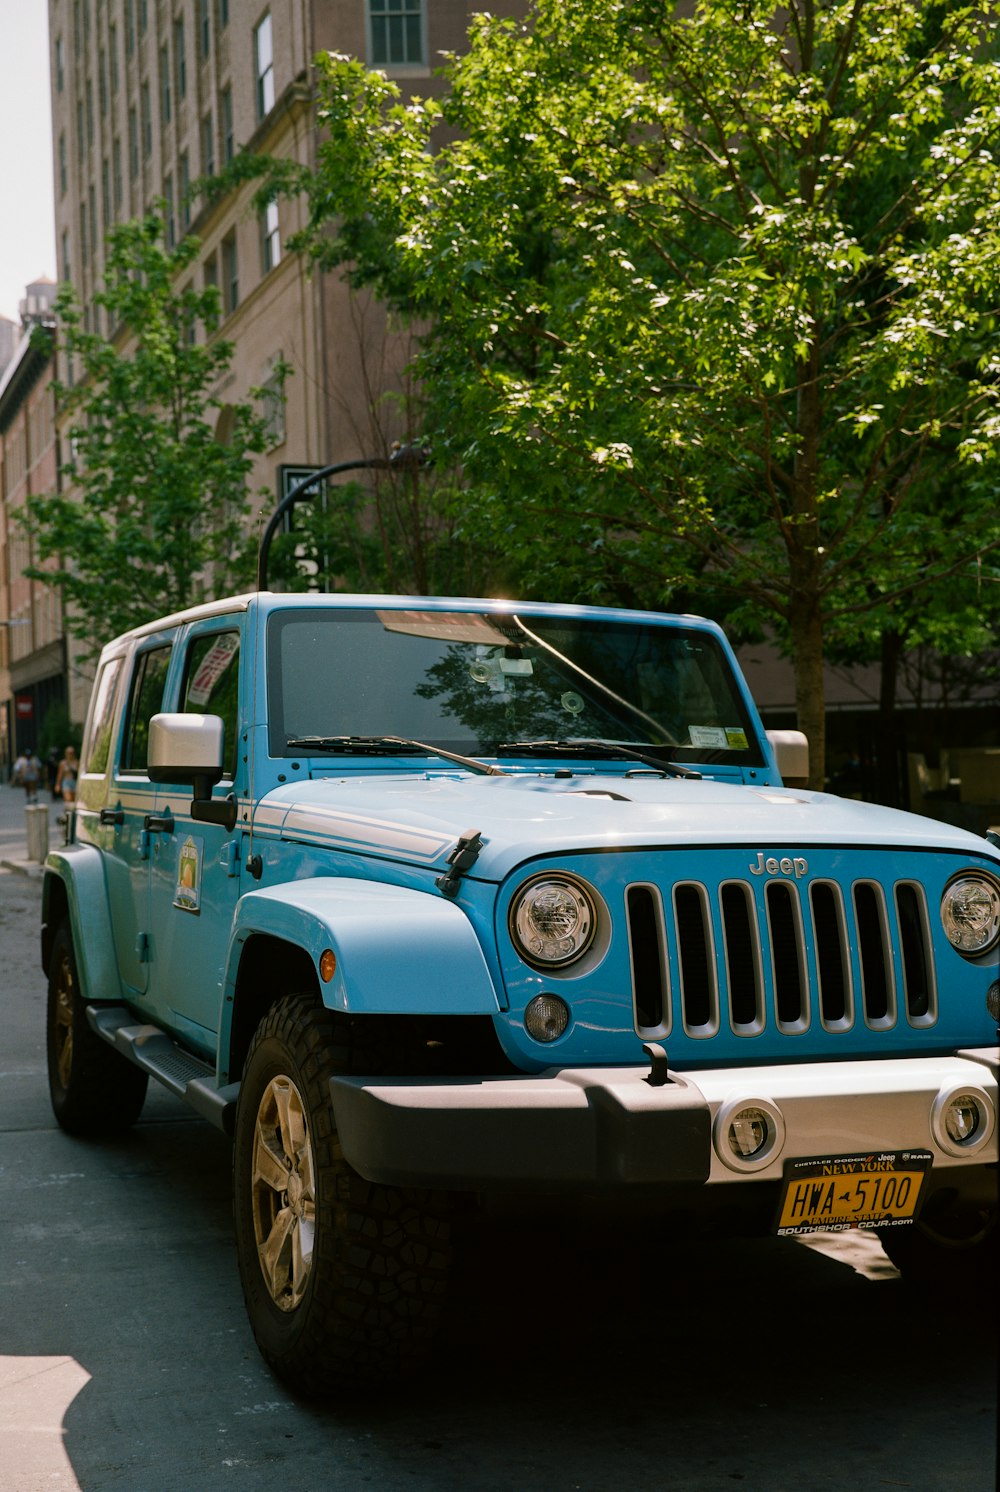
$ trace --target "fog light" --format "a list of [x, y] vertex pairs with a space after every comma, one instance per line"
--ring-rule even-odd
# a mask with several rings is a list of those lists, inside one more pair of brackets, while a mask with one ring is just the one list
[[758, 1108], [747, 1108], [738, 1112], [730, 1121], [727, 1136], [728, 1142], [734, 1154], [744, 1158], [749, 1158], [759, 1153], [767, 1141], [769, 1130], [767, 1115]]
[[568, 1006], [561, 998], [550, 994], [542, 994], [533, 998], [526, 1007], [524, 1018], [524, 1024], [530, 1036], [537, 1041], [547, 1043], [555, 1040], [563, 1035], [569, 1023], [570, 1013]]
[[980, 1126], [981, 1117], [978, 1103], [972, 1095], [963, 1094], [951, 1100], [945, 1113], [945, 1126], [948, 1134], [956, 1144], [965, 1144], [974, 1138]]
[[718, 1158], [729, 1171], [744, 1174], [761, 1172], [776, 1164], [784, 1148], [786, 1131], [781, 1111], [773, 1101], [760, 1095], [745, 1094], [732, 1096], [721, 1105], [714, 1119], [713, 1130], [714, 1149]]
[[965, 1159], [971, 1155], [983, 1152], [992, 1140], [996, 1121], [994, 1102], [984, 1089], [973, 1083], [956, 1083], [939, 1092], [931, 1108], [931, 1132], [937, 1144], [948, 1154]]

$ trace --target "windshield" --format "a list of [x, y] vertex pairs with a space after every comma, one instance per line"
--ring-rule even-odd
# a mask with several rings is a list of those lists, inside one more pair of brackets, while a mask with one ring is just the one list
[[475, 756], [520, 755], [519, 746], [584, 739], [629, 743], [678, 762], [763, 765], [758, 743], [726, 658], [713, 636], [689, 627], [530, 615], [391, 610], [326, 610], [289, 608], [268, 619], [269, 750], [272, 756], [301, 755], [306, 737], [401, 736]]

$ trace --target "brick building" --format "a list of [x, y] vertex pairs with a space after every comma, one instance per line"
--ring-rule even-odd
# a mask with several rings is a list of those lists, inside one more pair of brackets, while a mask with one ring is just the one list
[[[272, 449], [256, 463], [248, 485], [280, 495], [303, 469], [383, 453], [392, 439], [406, 436], [405, 416], [382, 396], [397, 387], [404, 349], [388, 330], [380, 306], [349, 292], [336, 276], [311, 276], [301, 258], [286, 251], [287, 238], [305, 221], [302, 203], [282, 201], [261, 215], [252, 209], [252, 186], [218, 200], [188, 199], [190, 183], [218, 172], [242, 149], [313, 163], [317, 138], [311, 103], [313, 57], [325, 49], [359, 56], [415, 92], [438, 87], [432, 75], [443, 50], [461, 50], [473, 6], [461, 0], [97, 0], [49, 0], [56, 236], [59, 279], [73, 283], [84, 309], [86, 329], [111, 335], [92, 299], [102, 282], [106, 231], [115, 223], [143, 216], [158, 200], [164, 202], [168, 242], [193, 233], [201, 242], [193, 283], [217, 285], [225, 312], [219, 334], [237, 345], [231, 374], [218, 393], [235, 404], [254, 386], [266, 386], [279, 358], [291, 366], [284, 409], [274, 401]], [[86, 698], [70, 679], [69, 698], [74, 719], [81, 718]], [[225, 440], [228, 412], [223, 409], [216, 429]], [[498, 7], [520, 12], [522, 3]]]

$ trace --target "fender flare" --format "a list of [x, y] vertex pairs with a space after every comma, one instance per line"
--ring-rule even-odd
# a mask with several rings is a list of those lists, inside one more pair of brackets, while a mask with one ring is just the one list
[[50, 852], [45, 863], [42, 900], [42, 967], [47, 976], [49, 969], [49, 953], [58, 922], [58, 901], [57, 882], [62, 887], [71, 928], [81, 996], [86, 1001], [119, 1001], [122, 996], [102, 856], [95, 847], [84, 844], [74, 844]]
[[[473, 925], [457, 904], [434, 894], [358, 878], [316, 877], [247, 892], [237, 906], [227, 961], [225, 981], [226, 1005], [231, 1010], [244, 949], [256, 934], [273, 937], [305, 950], [312, 962], [325, 1006], [333, 1010], [355, 1013], [406, 1014], [497, 1014], [502, 1006]], [[329, 948], [337, 955], [334, 977], [324, 984], [318, 973], [320, 955]]]

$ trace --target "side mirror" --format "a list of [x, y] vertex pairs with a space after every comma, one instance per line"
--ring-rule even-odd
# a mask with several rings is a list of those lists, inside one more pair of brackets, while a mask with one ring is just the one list
[[220, 802], [212, 800], [212, 787], [222, 779], [224, 768], [224, 724], [219, 716], [189, 714], [159, 713], [150, 718], [147, 773], [152, 782], [168, 784], [191, 784], [193, 796], [191, 808], [192, 818], [198, 821], [220, 823], [231, 832], [236, 823], [236, 802], [233, 793]]
[[804, 787], [808, 784], [809, 772], [809, 743], [805, 734], [797, 730], [767, 730], [766, 735], [774, 751], [778, 770], [785, 785], [792, 787]]

